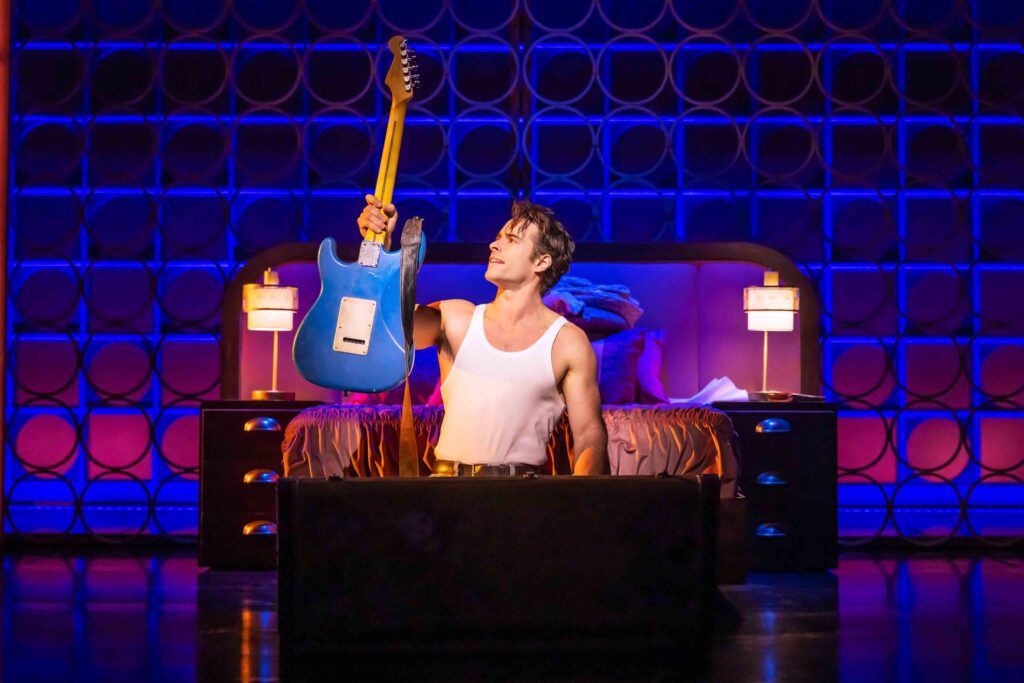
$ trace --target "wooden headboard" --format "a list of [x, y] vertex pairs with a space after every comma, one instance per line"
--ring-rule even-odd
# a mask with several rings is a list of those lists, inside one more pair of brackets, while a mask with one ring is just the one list
[[[819, 335], [819, 299], [811, 282], [785, 255], [752, 242], [687, 244], [578, 244], [569, 274], [585, 276], [595, 282], [628, 284], [646, 311], [637, 326], [671, 328], [666, 339], [666, 387], [671, 395], [687, 395], [708, 379], [727, 374], [743, 388], [760, 389], [761, 335], [746, 330], [742, 304], [742, 286], [760, 283], [760, 273], [768, 269], [778, 271], [784, 285], [799, 287], [801, 302], [797, 329], [792, 333], [771, 333], [770, 385], [778, 389], [820, 394]], [[264, 343], [268, 334], [247, 332], [241, 306], [243, 284], [257, 282], [266, 268], [282, 269], [282, 284], [288, 284], [287, 271], [302, 272], [299, 321], [319, 292], [314, 285], [317, 243], [290, 243], [254, 255], [235, 275], [226, 290], [223, 308], [221, 394], [226, 399], [238, 398], [248, 383], [242, 365], [249, 352], [242, 338], [250, 339], [249, 347]], [[419, 284], [418, 299], [425, 301], [457, 296], [485, 302], [493, 293], [493, 287], [482, 278], [488, 251], [487, 244], [442, 244], [429, 244]], [[292, 332], [281, 339], [282, 390], [295, 390], [287, 383], [306, 384], [295, 374], [290, 355]], [[341, 259], [355, 261], [359, 246], [358, 242], [339, 245]], [[258, 362], [252, 372], [269, 374], [269, 363]], [[454, 282], [439, 283], [441, 273], [452, 273]]]

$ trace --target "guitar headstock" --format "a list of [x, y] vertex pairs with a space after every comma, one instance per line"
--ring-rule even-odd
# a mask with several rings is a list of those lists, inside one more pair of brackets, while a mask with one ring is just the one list
[[419, 87], [420, 81], [418, 65], [415, 51], [402, 36], [395, 36], [389, 40], [388, 45], [393, 57], [392, 63], [385, 77], [385, 83], [391, 92], [393, 102], [401, 102], [412, 98], [414, 89]]

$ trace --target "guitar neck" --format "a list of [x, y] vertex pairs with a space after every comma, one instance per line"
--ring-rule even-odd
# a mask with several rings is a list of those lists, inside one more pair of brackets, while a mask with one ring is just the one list
[[[397, 102], [393, 101], [391, 107], [386, 135], [382, 152], [376, 187], [375, 195], [382, 205], [386, 205], [392, 202], [396, 174], [407, 106], [405, 101]], [[379, 233], [379, 241], [383, 241], [384, 235]]]

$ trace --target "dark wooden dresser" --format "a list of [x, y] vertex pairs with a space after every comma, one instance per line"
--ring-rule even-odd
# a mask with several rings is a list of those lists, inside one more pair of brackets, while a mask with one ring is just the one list
[[200, 438], [199, 565], [218, 569], [251, 570], [270, 570], [276, 568], [276, 482], [282, 471], [281, 446], [286, 425], [303, 409], [319, 403], [308, 401], [287, 401], [218, 400], [203, 402], [200, 409]]
[[746, 514], [747, 567], [749, 571], [791, 571], [822, 570], [836, 567], [838, 550], [837, 469], [837, 414], [835, 404], [823, 402], [768, 403], [762, 402], [719, 402], [713, 406], [729, 414], [739, 438], [739, 485], [747, 499]]

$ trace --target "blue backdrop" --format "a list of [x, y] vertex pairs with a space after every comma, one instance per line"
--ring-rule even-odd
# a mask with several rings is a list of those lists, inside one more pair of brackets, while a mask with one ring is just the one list
[[420, 53], [424, 84], [412, 102], [396, 198], [404, 213], [422, 215], [431, 241], [487, 242], [518, 195], [554, 206], [579, 242], [754, 240], [787, 253], [821, 290], [824, 392], [840, 403], [841, 531], [847, 544], [896, 533], [923, 544], [958, 535], [979, 535], [994, 543], [1016, 542], [1023, 525], [1024, 245], [1024, 10], [1019, 3], [945, 0], [860, 1], [470, 0], [235, 0], [22, 0], [14, 15], [9, 353], [5, 477], [7, 531], [90, 533], [102, 538], [137, 533], [189, 534], [196, 531], [198, 400], [218, 395], [218, 313], [226, 281], [249, 256], [276, 243], [351, 237], [364, 192], [373, 186], [389, 100], [381, 82], [388, 63], [386, 38], [402, 32]]

